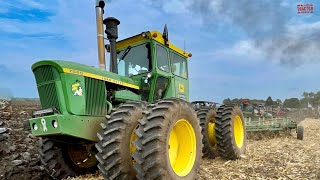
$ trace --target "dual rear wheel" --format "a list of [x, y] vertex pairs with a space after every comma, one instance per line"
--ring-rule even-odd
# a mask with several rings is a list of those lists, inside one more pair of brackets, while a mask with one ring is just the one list
[[230, 160], [238, 159], [245, 153], [246, 143], [246, 135], [245, 124], [244, 120], [243, 115], [239, 107], [235, 106], [222, 105], [216, 110], [212, 108], [208, 108], [198, 109], [197, 113], [200, 124], [202, 128], [203, 142], [204, 146], [203, 151], [204, 156], [208, 158], [214, 158], [220, 155], [222, 157], [226, 159], [232, 159]]
[[165, 99], [167, 100], [162, 100], [149, 107], [149, 110], [145, 117], [139, 122], [139, 126], [135, 133], [138, 137], [135, 143], [137, 150], [134, 154], [134, 159], [137, 161], [134, 167], [137, 173], [138, 179], [195, 179], [199, 173], [202, 154], [202, 144], [201, 127], [200, 127], [195, 113], [190, 104], [184, 101], [176, 99]]
[[166, 99], [147, 106], [145, 102], [128, 102], [122, 105], [114, 112], [111, 115], [107, 122], [102, 124], [103, 130], [98, 133], [99, 141], [96, 145], [98, 152], [96, 157], [99, 162], [98, 168], [105, 179], [195, 179], [200, 169], [202, 141], [201, 130], [195, 113], [189, 103], [182, 100], [174, 99]]

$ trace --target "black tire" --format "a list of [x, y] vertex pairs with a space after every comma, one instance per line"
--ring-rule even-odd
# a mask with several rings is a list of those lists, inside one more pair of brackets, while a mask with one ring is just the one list
[[203, 142], [203, 146], [202, 153], [203, 151], [203, 156], [209, 158], [214, 158], [218, 156], [217, 144], [214, 142], [210, 141], [209, 134], [209, 129], [208, 127], [211, 120], [214, 119], [215, 122], [216, 117], [216, 113], [215, 109], [204, 108], [206, 109], [201, 109], [197, 110], [197, 116], [199, 120], [201, 128], [202, 128], [201, 132], [203, 137], [202, 144]]
[[[173, 98], [158, 101], [154, 104], [148, 106], [148, 112], [146, 117], [139, 123], [139, 127], [136, 131], [137, 139], [134, 143], [137, 150], [133, 155], [133, 157], [136, 161], [134, 167], [136, 170], [138, 179], [143, 180], [161, 179], [165, 180], [170, 179], [181, 179], [188, 180], [195, 179], [199, 175], [202, 153], [202, 141], [201, 128], [199, 125], [195, 112], [192, 107], [188, 102]], [[185, 138], [192, 133], [191, 137], [195, 139], [193, 148], [190, 153], [195, 152], [196, 154], [192, 157], [192, 155], [182, 156], [186, 158], [190, 156], [194, 161], [187, 160], [188, 163], [192, 163], [185, 172], [185, 176], [179, 176], [180, 171], [176, 173], [171, 166], [169, 152], [170, 151], [169, 138], [172, 131], [176, 124], [180, 124], [182, 122], [187, 124], [189, 131], [185, 137], [178, 135], [177, 141], [182, 142], [183, 140], [187, 141], [191, 138]], [[180, 153], [177, 153], [176, 157], [182, 157]], [[190, 132], [191, 127], [193, 129], [191, 133]], [[184, 131], [180, 129], [179, 133]], [[187, 150], [183, 152], [189, 152]]]
[[[242, 156], [241, 155], [245, 154], [246, 148], [246, 131], [244, 118], [242, 113], [239, 107], [238, 106], [228, 105], [223, 105], [218, 108], [215, 126], [217, 145], [218, 151], [220, 156], [226, 159], [234, 160], [238, 159]], [[241, 120], [242, 125], [243, 139], [240, 140], [242, 144], [238, 143], [242, 146], [239, 147], [236, 142], [236, 139], [234, 135], [234, 130], [235, 120], [238, 116]]]
[[119, 106], [117, 110], [111, 114], [110, 118], [108, 118], [107, 122], [101, 124], [103, 130], [97, 134], [100, 141], [96, 145], [98, 152], [96, 155], [97, 160], [99, 161], [98, 167], [102, 175], [106, 179], [135, 179], [136, 174], [133, 167], [132, 157], [130, 149], [130, 145], [134, 147], [131, 143], [131, 136], [135, 129], [138, 125], [138, 121], [143, 118], [143, 111], [146, 110], [147, 102], [128, 102]]
[[97, 163], [93, 155], [94, 160], [93, 163], [90, 167], [80, 167], [71, 159], [68, 148], [77, 146], [77, 145], [73, 145], [61, 143], [45, 138], [39, 140], [40, 149], [39, 151], [41, 162], [44, 166], [46, 170], [52, 178], [57, 179], [63, 179], [68, 177], [72, 177], [88, 173], [92, 173], [96, 171], [96, 167]]
[[297, 139], [299, 140], [303, 140], [304, 136], [304, 127], [302, 126], [298, 126], [297, 129]]

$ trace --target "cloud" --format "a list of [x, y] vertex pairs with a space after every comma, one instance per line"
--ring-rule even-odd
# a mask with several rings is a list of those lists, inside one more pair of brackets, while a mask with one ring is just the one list
[[231, 61], [235, 61], [237, 59], [242, 59], [241, 63], [246, 63], [261, 62], [263, 55], [264, 57], [264, 52], [260, 49], [255, 46], [255, 42], [252, 40], [240, 40], [235, 43], [230, 47], [215, 50], [212, 54], [210, 55], [216, 58], [217, 60], [221, 60], [230, 59]]
[[11, 0], [9, 1], [1, 1], [0, 4], [0, 8], [7, 9], [7, 10], [12, 9], [16, 9], [21, 10], [21, 9], [25, 10], [36, 9], [42, 10], [46, 10], [50, 9], [50, 5], [52, 5], [52, 1], [46, 1], [46, 3], [40, 0]]
[[[121, 22], [119, 29], [119, 39], [134, 35], [143, 31], [156, 29], [161, 31], [164, 24], [168, 23], [170, 41], [182, 48], [185, 39], [188, 51], [192, 51], [193, 55], [189, 62], [190, 80], [190, 94], [192, 99], [221, 100], [225, 97], [250, 96], [260, 98], [266, 97], [272, 93], [281, 97], [285, 97], [288, 87], [296, 88], [300, 84], [308, 90], [316, 87], [316, 79], [320, 78], [317, 70], [318, 65], [307, 54], [316, 54], [318, 48], [317, 43], [307, 44], [305, 48], [300, 47], [294, 52], [288, 52], [296, 43], [308, 37], [315, 39], [315, 32], [319, 30], [317, 20], [297, 21], [293, 18], [291, 9], [295, 5], [286, 1], [253, 1], [249, 3], [243, 0], [236, 1], [208, 0], [185, 0], [151, 1], [143, 0], [141, 4], [133, 0], [108, 1], [105, 11], [105, 17], [110, 16], [117, 17]], [[43, 59], [58, 59], [78, 62], [84, 64], [97, 66], [97, 49], [94, 2], [77, 0], [37, 1], [19, 0], [21, 1], [0, 1], [0, 12], [9, 12], [13, 10], [25, 10], [19, 18], [0, 17], [0, 63], [15, 72], [10, 76], [0, 75], [1, 82], [6, 83], [16, 96], [36, 97], [37, 93], [33, 76], [30, 68], [33, 62]], [[313, 62], [313, 67], [310, 63], [303, 64], [294, 69], [286, 67], [295, 60], [286, 61], [289, 57], [286, 53], [307, 62]], [[24, 14], [28, 17], [28, 11], [35, 15], [32, 21], [24, 21], [20, 19]], [[46, 11], [52, 13], [49, 15], [32, 13], [36, 11]], [[19, 90], [20, 86], [29, 87], [24, 91]], [[285, 64], [285, 66], [275, 66], [279, 64]], [[109, 57], [107, 53], [107, 63]]]
[[246, 48], [249, 46], [253, 49], [254, 53], [259, 52], [264, 52], [259, 54], [264, 56], [260, 58], [267, 59], [272, 62], [291, 67], [297, 67], [304, 63], [312, 63], [320, 54], [320, 39], [319, 22], [301, 22], [291, 23], [297, 20], [297, 16], [292, 16], [297, 5], [286, 1], [269, 1], [265, 0], [257, 1], [237, 0], [239, 1], [227, 0], [202, 0], [198, 1], [192, 0], [180, 0], [175, 4], [184, 4], [179, 8], [168, 8], [168, 4], [172, 1], [156, 0], [151, 5], [162, 7], [164, 11], [180, 13], [192, 13], [201, 17], [204, 26], [212, 26], [217, 27], [223, 24], [229, 24], [233, 28], [237, 28], [243, 32], [251, 41], [243, 41], [237, 42], [231, 49], [236, 54], [240, 54], [243, 52], [253, 52]]

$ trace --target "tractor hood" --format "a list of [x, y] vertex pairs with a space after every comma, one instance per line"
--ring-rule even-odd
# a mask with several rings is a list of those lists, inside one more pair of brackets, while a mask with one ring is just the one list
[[132, 79], [128, 77], [122, 76], [119, 75], [111, 72], [102, 70], [98, 68], [85, 65], [78, 63], [66, 61], [56, 60], [45, 60], [37, 62], [31, 66], [33, 71], [38, 67], [43, 66], [52, 66], [56, 68], [59, 72], [60, 73], [64, 73], [73, 74], [77, 75], [91, 78], [105, 81], [111, 83], [130, 88], [135, 89], [139, 89], [139, 82]]

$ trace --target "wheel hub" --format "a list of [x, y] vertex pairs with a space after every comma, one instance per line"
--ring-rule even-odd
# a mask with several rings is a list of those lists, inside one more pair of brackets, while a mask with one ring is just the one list
[[238, 148], [241, 148], [243, 146], [244, 138], [244, 130], [242, 121], [240, 117], [240, 116], [237, 115], [234, 119], [234, 136], [235, 142]]
[[215, 146], [216, 144], [215, 129], [215, 120], [213, 117], [208, 124], [208, 133], [209, 141], [212, 146]]
[[68, 145], [68, 154], [70, 158], [71, 161], [77, 166], [81, 168], [89, 168], [93, 166], [97, 163], [97, 161], [95, 157], [95, 153], [92, 151], [93, 145], [90, 145], [88, 148], [88, 145]]
[[179, 176], [186, 176], [191, 170], [192, 169], [195, 162], [196, 154], [196, 138], [195, 133], [192, 126], [191, 125], [188, 121], [184, 119], [181, 119], [176, 122], [170, 133], [169, 142], [169, 158], [171, 166], [174, 172]]

